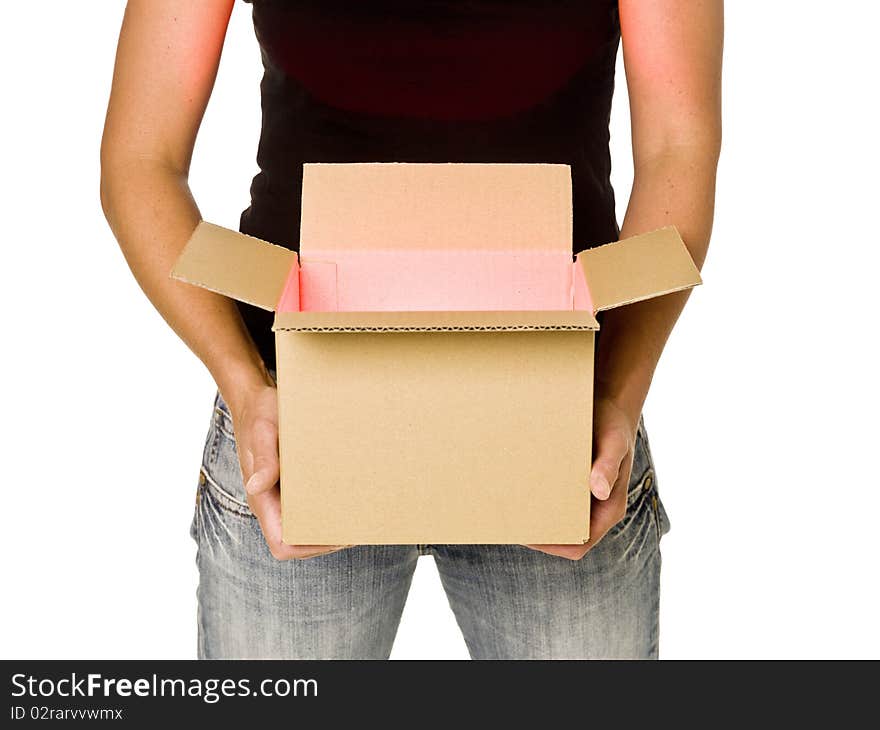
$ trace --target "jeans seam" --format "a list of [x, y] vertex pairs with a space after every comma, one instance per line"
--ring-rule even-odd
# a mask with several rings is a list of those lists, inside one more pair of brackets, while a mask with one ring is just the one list
[[221, 424], [217, 424], [217, 428], [220, 433], [230, 439], [234, 441], [234, 433], [224, 428]]
[[215, 407], [215, 416], [214, 420], [216, 427], [226, 435], [233, 439], [234, 439], [234, 431], [226, 426], [227, 422], [231, 425], [231, 417], [224, 410], [219, 407]]
[[211, 491], [210, 496], [218, 506], [232, 513], [245, 517], [255, 518], [248, 505], [234, 497], [225, 490], [210, 476], [205, 469], [201, 469], [205, 479], [205, 483], [201, 488], [205, 491]]
[[209, 435], [210, 442], [209, 446], [207, 463], [212, 464], [216, 463], [218, 452], [219, 432], [216, 423], [212, 423], [212, 426]]
[[658, 548], [662, 537], [658, 498], [656, 491], [652, 491], [651, 498], [651, 502], [655, 526]]

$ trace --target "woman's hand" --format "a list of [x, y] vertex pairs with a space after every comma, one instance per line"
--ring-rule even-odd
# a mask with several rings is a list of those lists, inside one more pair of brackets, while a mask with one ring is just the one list
[[278, 560], [301, 559], [328, 553], [341, 548], [336, 546], [291, 546], [282, 542], [280, 491], [279, 487], [280, 471], [278, 449], [278, 415], [276, 387], [265, 385], [251, 391], [233, 407], [231, 407], [238, 454], [249, 506], [257, 518], [271, 554]]
[[624, 409], [610, 399], [597, 398], [594, 404], [594, 422], [593, 426], [594, 458], [590, 476], [591, 507], [590, 516], [590, 539], [585, 545], [529, 545], [528, 547], [550, 554], [578, 561], [604, 537], [607, 532], [625, 516], [627, 495], [639, 419], [632, 419]]

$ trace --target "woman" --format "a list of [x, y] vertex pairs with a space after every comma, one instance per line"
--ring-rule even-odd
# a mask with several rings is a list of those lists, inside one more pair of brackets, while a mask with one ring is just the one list
[[[102, 204], [136, 279], [166, 320], [207, 366], [219, 387], [203, 461], [192, 533], [199, 545], [199, 657], [375, 658], [388, 657], [418, 555], [433, 553], [448, 596], [473, 658], [657, 657], [660, 537], [668, 528], [640, 415], [658, 358], [688, 295], [670, 295], [605, 314], [597, 360], [590, 542], [583, 546], [358, 546], [342, 549], [286, 545], [281, 542], [273, 343], [267, 314], [168, 278], [172, 264], [200, 218], [186, 180], [198, 127], [212, 88], [233, 0], [129, 0], [122, 29], [102, 148]], [[250, 206], [241, 217], [241, 231], [296, 249], [302, 163], [359, 161], [562, 162], [572, 165], [575, 246], [616, 239], [675, 223], [700, 266], [710, 237], [720, 133], [721, 0], [253, 0], [253, 16], [264, 64], [262, 133]], [[626, 216], [619, 231], [609, 178], [608, 125], [617, 49], [621, 36], [630, 96], [635, 176]]]

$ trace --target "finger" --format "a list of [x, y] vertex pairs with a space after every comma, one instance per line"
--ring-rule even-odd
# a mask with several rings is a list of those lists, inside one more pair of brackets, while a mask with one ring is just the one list
[[342, 550], [349, 546], [331, 546], [323, 545], [319, 546], [300, 545], [296, 546], [290, 546], [293, 550], [295, 554], [295, 559], [306, 559], [325, 555]]
[[624, 432], [618, 428], [604, 433], [597, 439], [595, 455], [590, 476], [590, 490], [597, 500], [607, 500], [612, 492], [612, 487], [618, 479], [621, 465], [629, 450], [629, 442]]
[[570, 544], [530, 544], [525, 546], [532, 549], [552, 555], [572, 560], [580, 560], [607, 535], [611, 528], [615, 525], [625, 516], [627, 487], [629, 476], [628, 469], [622, 469], [612, 488], [610, 498], [605, 500], [593, 500], [591, 505], [590, 520], [590, 539], [582, 545]]
[[260, 494], [274, 487], [280, 479], [280, 471], [278, 453], [277, 431], [275, 427], [267, 421], [255, 423], [250, 434], [249, 452], [252, 463], [252, 472], [248, 478], [245, 486], [248, 494]]
[[247, 500], [251, 510], [258, 520], [268, 548], [273, 556], [278, 560], [292, 559], [297, 556], [290, 546], [284, 545], [281, 539], [281, 520], [280, 493], [276, 488], [254, 494], [248, 494]]
[[256, 496], [267, 492], [277, 486], [278, 482], [278, 471], [270, 468], [265, 468], [254, 472], [245, 484], [245, 490], [249, 496]]
[[579, 545], [577, 544], [529, 544], [525, 547], [547, 554], [572, 560], [579, 560], [585, 555], [588, 549], [586, 544]]
[[551, 555], [575, 561], [582, 559], [592, 548], [596, 546], [618, 520], [611, 517], [609, 513], [604, 512], [597, 514], [602, 507], [611, 505], [609, 501], [594, 501], [595, 522], [591, 513], [591, 532], [589, 540], [583, 544], [527, 544], [528, 548]]
[[628, 470], [622, 470], [613, 486], [610, 498], [606, 500], [594, 500], [591, 506], [590, 525], [590, 538], [587, 543], [585, 553], [594, 548], [607, 534], [614, 526], [624, 518], [626, 511], [628, 475]]
[[278, 560], [304, 559], [342, 550], [344, 546], [321, 545], [288, 545], [282, 541], [280, 491], [276, 488], [253, 495], [248, 495], [248, 502], [252, 511], [258, 520], [266, 542], [271, 554]]

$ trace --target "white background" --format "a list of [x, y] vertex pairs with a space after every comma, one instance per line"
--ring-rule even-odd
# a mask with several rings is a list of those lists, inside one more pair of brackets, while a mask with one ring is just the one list
[[[880, 657], [878, 569], [877, 354], [878, 190], [876, 9], [867, 1], [830, 11], [828, 3], [738, 0], [728, 3], [725, 69], [725, 134], [714, 239], [704, 276], [662, 359], [645, 414], [672, 530], [663, 540], [662, 657]], [[0, 67], [4, 76], [0, 144], [3, 231], [2, 300], [2, 474], [0, 652], [7, 658], [187, 658], [195, 656], [195, 548], [187, 533], [213, 390], [208, 374], [156, 315], [130, 275], [100, 212], [98, 149], [123, 1], [7, 3], [0, 24]], [[247, 201], [259, 130], [259, 57], [247, 6], [239, 2], [233, 15], [217, 85], [197, 146], [191, 182], [204, 217], [234, 228]], [[397, 658], [455, 658], [467, 656], [430, 559], [421, 559], [393, 654]], [[622, 215], [631, 175], [625, 88], [621, 67], [612, 128], [615, 181]]]

